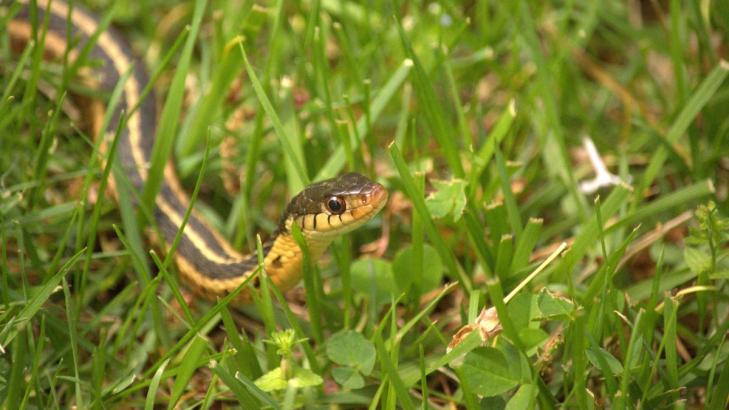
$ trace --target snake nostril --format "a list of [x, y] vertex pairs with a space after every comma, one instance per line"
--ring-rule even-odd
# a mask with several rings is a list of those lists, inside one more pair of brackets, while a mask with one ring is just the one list
[[386, 189], [380, 184], [376, 184], [371, 190], [368, 194], [367, 197], [368, 202], [373, 203], [379, 203], [387, 199], [388, 193]]

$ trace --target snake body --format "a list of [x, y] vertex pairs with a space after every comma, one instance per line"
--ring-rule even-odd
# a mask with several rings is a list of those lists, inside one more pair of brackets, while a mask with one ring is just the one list
[[[146, 180], [156, 132], [157, 115], [153, 91], [143, 99], [141, 94], [149, 79], [140, 60], [136, 59], [122, 36], [112, 28], [101, 28], [99, 18], [78, 5], [71, 7], [62, 0], [37, 0], [37, 9], [33, 10], [29, 0], [19, 0], [12, 4], [4, 0], [0, 4], [6, 5], [11, 15], [7, 29], [14, 49], [21, 49], [32, 40], [37, 44], [42, 44], [47, 58], [61, 58], [66, 52], [70, 62], [76, 61], [86, 49], [86, 61], [94, 62], [93, 67], [78, 70], [84, 82], [109, 95], [125, 74], [130, 73], [123, 85], [120, 102], [115, 108], [107, 130], [102, 129], [105, 106], [96, 100], [86, 104], [86, 118], [94, 135], [103, 139], [101, 146], [106, 148], [111, 142], [123, 112], [132, 112], [118, 140], [117, 156], [124, 173], [135, 190], [141, 193]], [[303, 254], [292, 234], [293, 224], [299, 225], [313, 261], [317, 260], [335, 237], [361, 226], [381, 210], [387, 199], [387, 191], [380, 185], [355, 172], [312, 184], [292, 198], [280, 220], [276, 231], [264, 246], [264, 265], [266, 272], [277, 287], [284, 291], [294, 286], [301, 278]], [[181, 274], [192, 290], [208, 299], [223, 296], [234, 290], [259, 268], [256, 255], [244, 255], [238, 252], [193, 209], [174, 256]], [[173, 165], [170, 161], [164, 169], [164, 181], [155, 200], [154, 219], [169, 246], [179, 230], [190, 201], [179, 182]], [[249, 295], [244, 291], [239, 294], [239, 301], [249, 301]], [[34, 27], [32, 15], [38, 16]], [[47, 31], [42, 29], [47, 18]], [[259, 283], [254, 277], [253, 286]]]

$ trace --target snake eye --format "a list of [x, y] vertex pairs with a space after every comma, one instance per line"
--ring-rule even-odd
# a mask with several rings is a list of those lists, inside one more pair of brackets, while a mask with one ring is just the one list
[[326, 205], [327, 209], [333, 214], [339, 215], [345, 211], [346, 207], [345, 201], [339, 197], [332, 197], [327, 200]]

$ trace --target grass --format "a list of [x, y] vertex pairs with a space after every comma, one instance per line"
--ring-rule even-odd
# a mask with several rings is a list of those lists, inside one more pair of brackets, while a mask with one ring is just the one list
[[[20, 53], [12, 52], [5, 28], [10, 5], [0, 8], [0, 402], [4, 408], [192, 408], [431, 408], [726, 408], [729, 395], [729, 172], [729, 97], [726, 40], [729, 36], [729, 8], [722, 2], [436, 2], [272, 1], [116, 2], [92, 0], [82, 2], [124, 33], [152, 75], [162, 116], [145, 192], [135, 192], [113, 161], [107, 163], [74, 109], [75, 95], [97, 96], [114, 104], [119, 94], [99, 95], [70, 74], [93, 61], [42, 61], [43, 36]], [[283, 296], [262, 273], [262, 291], [250, 306], [231, 306], [234, 294], [215, 302], [195, 299], [177, 279], [175, 264], [148, 239], [146, 225], [166, 160], [172, 156], [196, 208], [240, 249], [260, 253], [260, 241], [270, 235], [287, 200], [307, 183], [353, 170], [374, 177], [390, 190], [390, 204], [372, 223], [335, 242], [323, 261], [308, 261], [300, 289]], [[594, 177], [582, 139], [591, 136], [608, 168], [625, 182], [585, 194], [579, 184]], [[114, 179], [120, 202], [104, 193]]]

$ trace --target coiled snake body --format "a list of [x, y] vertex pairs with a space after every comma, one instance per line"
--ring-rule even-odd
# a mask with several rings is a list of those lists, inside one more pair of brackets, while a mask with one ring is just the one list
[[[130, 112], [133, 107], [140, 105], [129, 117], [118, 141], [117, 153], [120, 164], [133, 187], [141, 193], [145, 183], [155, 138], [157, 117], [153, 94], [141, 100], [141, 94], [149, 79], [140, 62], [134, 58], [130, 48], [119, 34], [112, 29], [100, 30], [98, 18], [82, 8], [75, 5], [69, 18], [69, 5], [60, 0], [53, 0], [48, 8], [47, 0], [37, 0], [38, 27], [48, 17], [48, 25], [43, 44], [47, 57], [60, 58], [67, 52], [69, 38], [75, 42], [68, 52], [69, 62], [79, 58], [81, 50], [92, 42], [87, 59], [99, 64], [91, 70], [80, 70], [85, 82], [105, 92], [111, 92], [126, 72], [131, 73], [123, 85], [121, 98], [107, 130], [103, 130], [104, 106], [97, 101], [88, 105], [87, 116], [94, 135], [105, 139], [101, 147], [109, 144], [118, 125], [122, 112]], [[291, 200], [281, 218], [277, 231], [264, 247], [264, 267], [272, 282], [283, 291], [297, 284], [301, 276], [303, 254], [291, 233], [294, 223], [299, 226], [308, 246], [312, 260], [316, 260], [335, 237], [361, 226], [381, 210], [388, 197], [387, 191], [380, 185], [355, 172], [319, 182], [309, 186]], [[194, 291], [208, 298], [225, 295], [235, 289], [258, 268], [256, 255], [246, 256], [239, 253], [193, 209], [174, 256], [180, 272]], [[164, 181], [156, 198], [154, 216], [159, 229], [169, 244], [178, 232], [189, 204], [189, 198], [181, 187], [172, 164], [168, 163], [164, 171]], [[33, 29], [29, 0], [19, 0], [20, 9], [9, 8], [16, 14], [9, 19], [8, 30], [14, 48], [22, 48], [29, 40], [38, 39], [40, 30]], [[246, 301], [250, 297], [242, 291], [238, 300]]]

